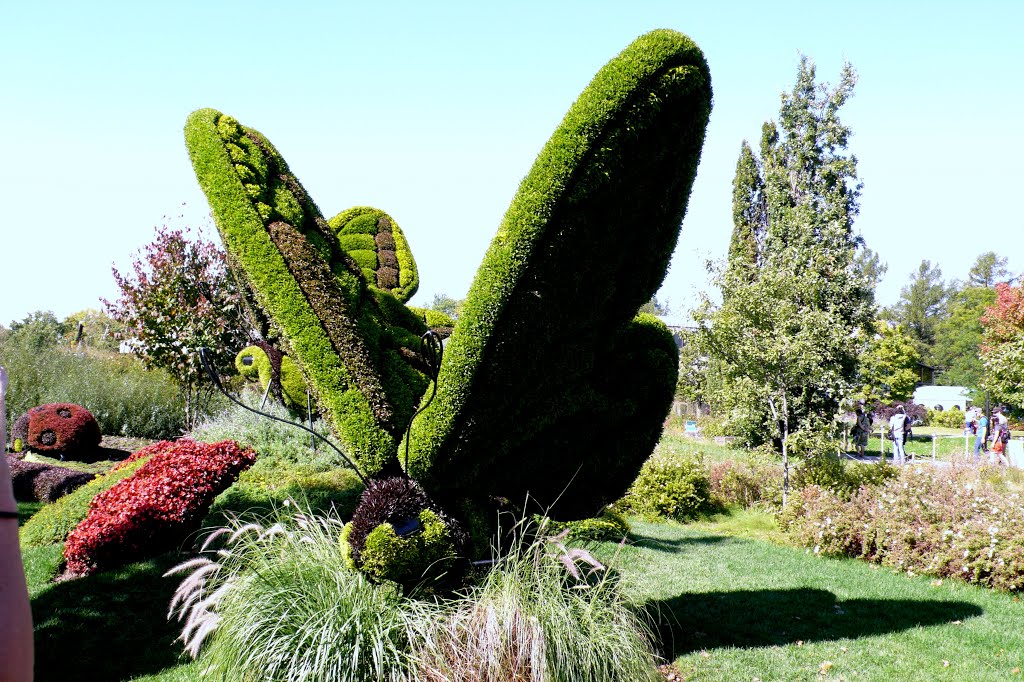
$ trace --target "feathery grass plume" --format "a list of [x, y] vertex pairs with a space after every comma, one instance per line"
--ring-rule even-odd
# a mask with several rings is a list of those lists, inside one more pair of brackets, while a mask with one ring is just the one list
[[507, 553], [498, 552], [491, 571], [462, 598], [440, 606], [410, 602], [410, 623], [416, 678], [430, 682], [540, 682], [554, 679], [563, 682], [637, 682], [659, 680], [653, 648], [654, 637], [649, 623], [626, 602], [615, 576], [585, 550], [565, 547], [564, 536], [544, 537], [546, 526], [530, 529], [521, 520]]
[[170, 570], [167, 575], [191, 571], [174, 595], [169, 616], [184, 621], [181, 638], [192, 657], [200, 657], [211, 679], [233, 680], [344, 681], [380, 681], [403, 682], [408, 679], [408, 649], [402, 596], [393, 587], [372, 585], [360, 574], [345, 567], [339, 537], [344, 524], [335, 516], [312, 516], [301, 512], [290, 515], [282, 513], [259, 524], [234, 521], [227, 532], [217, 532], [225, 544], [215, 551], [213, 542], [206, 546], [206, 558], [194, 559]]

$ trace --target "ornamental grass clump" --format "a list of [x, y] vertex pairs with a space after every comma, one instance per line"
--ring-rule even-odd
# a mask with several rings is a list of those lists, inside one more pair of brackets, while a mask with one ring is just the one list
[[942, 578], [953, 577], [985, 586], [1014, 591], [1024, 590], [1024, 506], [1020, 493], [1001, 491], [988, 480], [992, 472], [969, 467], [942, 469], [924, 466], [904, 468], [899, 477], [879, 485], [862, 486], [852, 497], [813, 485], [800, 490], [780, 516], [780, 525], [789, 532], [794, 541], [820, 555], [858, 557], [912, 574], [927, 574]]
[[555, 537], [546, 537], [547, 528], [543, 524], [534, 532], [523, 532], [526, 524], [520, 523], [511, 549], [498, 557], [488, 574], [463, 597], [439, 606], [414, 605], [411, 636], [416, 679], [431, 682], [541, 682], [551, 680], [574, 682], [651, 681], [660, 679], [655, 663], [654, 638], [648, 621], [627, 603], [616, 576], [584, 549], [566, 547], [567, 529]]
[[[193, 657], [200, 657], [208, 678], [224, 680], [307, 681], [407, 681], [407, 639], [403, 596], [394, 586], [375, 586], [357, 571], [348, 568], [339, 539], [344, 524], [336, 517], [300, 514], [280, 515], [276, 522], [264, 525], [237, 522], [212, 534], [203, 545], [204, 555], [173, 568], [167, 575], [191, 572], [175, 593], [169, 612], [185, 622], [180, 639]], [[225, 541], [218, 551], [211, 548], [218, 539]]]

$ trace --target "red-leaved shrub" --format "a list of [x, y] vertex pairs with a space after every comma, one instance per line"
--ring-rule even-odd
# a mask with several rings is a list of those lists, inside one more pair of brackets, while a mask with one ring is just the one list
[[8, 455], [7, 459], [15, 498], [20, 501], [39, 501], [49, 503], [89, 482], [95, 478], [94, 474], [86, 473], [62, 467], [36, 462], [28, 462]]
[[813, 485], [802, 489], [780, 515], [780, 522], [795, 541], [821, 555], [859, 557], [906, 572], [958, 578], [974, 583], [1009, 590], [1024, 590], [1024, 505], [1019, 494], [999, 491], [975, 468], [938, 469], [933, 467], [905, 467], [898, 478], [879, 485], [862, 487], [851, 498]]
[[174, 548], [196, 528], [218, 494], [230, 486], [242, 472], [254, 463], [256, 456], [252, 449], [244, 449], [232, 440], [209, 444], [184, 439], [178, 441], [157, 443], [135, 453], [130, 460], [152, 453], [151, 459], [135, 473], [93, 499], [87, 516], [68, 536], [64, 551], [68, 572], [76, 574], [86, 574], [151, 557]]
[[96, 420], [90, 412], [79, 405], [68, 403], [50, 403], [29, 409], [27, 413], [27, 432], [24, 445], [27, 449], [43, 453], [62, 453], [67, 459], [76, 459], [86, 457], [96, 450], [101, 441], [100, 429]]

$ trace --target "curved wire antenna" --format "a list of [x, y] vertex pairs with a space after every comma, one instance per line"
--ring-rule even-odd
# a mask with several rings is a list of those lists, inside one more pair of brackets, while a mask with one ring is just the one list
[[413, 421], [428, 407], [436, 395], [438, 375], [443, 358], [443, 342], [439, 334], [433, 330], [429, 330], [421, 336], [421, 354], [427, 366], [432, 385], [432, 390], [430, 396], [414, 414], [410, 420], [405, 432], [405, 458], [404, 469], [408, 477], [409, 461], [410, 438]]
[[346, 454], [328, 439], [311, 429], [299, 423], [293, 422], [261, 411], [244, 404], [229, 393], [223, 385], [217, 372], [212, 365], [207, 348], [201, 347], [198, 351], [204, 369], [217, 389], [232, 402], [246, 410], [267, 418], [302, 429], [325, 443], [338, 453], [359, 478], [364, 487], [368, 487], [369, 482]]

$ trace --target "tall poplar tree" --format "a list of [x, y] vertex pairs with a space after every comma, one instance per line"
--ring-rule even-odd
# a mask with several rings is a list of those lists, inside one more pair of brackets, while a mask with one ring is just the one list
[[[719, 387], [714, 401], [728, 413], [731, 429], [750, 443], [772, 441], [780, 447], [787, 471], [791, 437], [801, 431], [803, 444], [834, 434], [834, 417], [857, 374], [856, 332], [873, 322], [873, 283], [855, 259], [862, 240], [852, 232], [861, 189], [856, 170], [856, 158], [846, 152], [851, 132], [839, 119], [838, 111], [852, 94], [857, 75], [847, 63], [835, 88], [816, 83], [814, 63], [803, 57], [792, 92], [783, 94], [778, 121], [763, 124], [759, 159], [744, 141], [733, 184], [733, 233], [727, 264], [715, 276], [723, 298], [719, 306], [706, 299], [697, 315], [695, 342], [719, 376], [709, 384]], [[804, 450], [821, 449], [821, 444]]]

